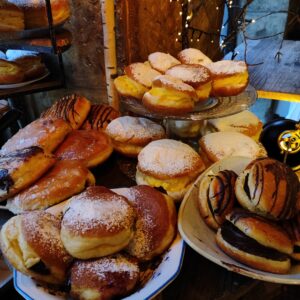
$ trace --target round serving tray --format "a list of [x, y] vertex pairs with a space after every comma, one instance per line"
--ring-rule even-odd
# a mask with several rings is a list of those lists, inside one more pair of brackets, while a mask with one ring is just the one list
[[210, 98], [204, 102], [198, 103], [193, 112], [182, 115], [168, 115], [156, 113], [150, 111], [142, 105], [141, 101], [131, 98], [121, 98], [121, 102], [124, 109], [133, 113], [151, 118], [160, 119], [188, 120], [195, 120], [193, 121], [222, 117], [238, 113], [248, 108], [255, 103], [257, 96], [256, 90], [249, 84], [246, 89], [241, 93], [235, 96], [226, 97]]

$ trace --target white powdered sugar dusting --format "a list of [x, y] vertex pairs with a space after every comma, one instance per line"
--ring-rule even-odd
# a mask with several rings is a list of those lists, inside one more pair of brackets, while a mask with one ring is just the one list
[[[153, 80], [157, 81], [162, 82], [160, 83], [166, 87], [170, 87], [180, 91], [195, 92], [194, 88], [191, 86], [185, 83], [180, 79], [172, 76], [170, 75], [162, 75], [158, 76]], [[158, 85], [155, 82], [154, 81], [154, 86]]]
[[151, 53], [148, 57], [149, 63], [150, 61], [151, 66], [159, 71], [164, 72], [171, 67], [176, 65], [180, 64], [180, 61], [175, 58], [171, 55], [166, 53], [160, 52], [153, 52], [155, 53]]
[[145, 118], [134, 117], [128, 116], [124, 116], [118, 118], [114, 120], [107, 126], [106, 131], [108, 135], [115, 139], [119, 141], [129, 141], [136, 138], [141, 139], [157, 139], [161, 138], [165, 136], [165, 132], [164, 128], [160, 125], [152, 121]]
[[224, 74], [225, 75], [233, 75], [238, 73], [242, 73], [247, 71], [247, 66], [245, 62], [243, 61], [238, 61], [226, 60], [222, 60], [224, 61], [220, 61], [212, 63], [208, 65], [207, 66], [212, 73], [216, 75]]
[[214, 154], [218, 159], [222, 159], [229, 156], [240, 156], [244, 157], [255, 158], [259, 155], [260, 151], [260, 147], [254, 140], [247, 136], [241, 133], [235, 132], [215, 132], [217, 133], [212, 133], [202, 137], [202, 140], [208, 150]]
[[142, 150], [138, 156], [138, 167], [142, 170], [146, 170], [150, 172], [161, 173], [165, 174], [167, 176], [176, 176], [176, 175], [191, 169], [194, 169], [195, 165], [199, 165], [200, 158], [196, 151], [195, 151], [188, 145], [181, 142], [169, 139], [164, 139], [152, 142], [142, 149]]
[[182, 63], [191, 64], [199, 64], [204, 65], [208, 64], [212, 62], [211, 59], [204, 54], [198, 49], [192, 48], [188, 48], [181, 51], [178, 56]]

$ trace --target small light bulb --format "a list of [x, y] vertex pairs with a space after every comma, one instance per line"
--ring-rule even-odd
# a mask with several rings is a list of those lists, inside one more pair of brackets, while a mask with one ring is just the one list
[[175, 41], [178, 42], [178, 38], [176, 38]]
[[222, 29], [226, 28], [224, 27], [226, 26], [222, 25]]
[[197, 42], [201, 41], [199, 40], [201, 39], [197, 38]]
[[193, 42], [193, 39], [190, 39], [191, 42]]
[[213, 39], [212, 41], [211, 39], [211, 43], [214, 43]]
[[181, 32], [178, 32], [178, 36], [181, 36]]
[[182, 12], [179, 12], [179, 15], [182, 16]]
[[255, 23], [257, 21], [254, 19], [252, 19], [251, 23]]
[[188, 24], [186, 22], [185, 27], [186, 28], [188, 28]]
[[219, 10], [219, 7], [217, 5], [216, 10]]

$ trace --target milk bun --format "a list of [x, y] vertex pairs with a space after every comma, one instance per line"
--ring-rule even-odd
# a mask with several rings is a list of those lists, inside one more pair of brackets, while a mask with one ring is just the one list
[[16, 5], [5, 0], [1, 0], [0, 3], [0, 32], [20, 31], [24, 30], [24, 12]]
[[145, 145], [146, 146], [150, 142], [156, 140], [161, 139], [165, 137], [165, 132], [164, 128], [160, 125], [152, 121], [145, 118], [134, 117], [128, 116], [124, 116], [118, 118], [114, 120], [108, 125], [106, 129], [106, 133], [111, 137], [114, 149], [118, 152], [124, 155], [131, 157], [136, 157]]
[[211, 92], [213, 96], [233, 96], [238, 94], [242, 92], [247, 87], [249, 79], [248, 71], [246, 63], [243, 61], [238, 61], [224, 60], [205, 65], [211, 71], [213, 81], [212, 86], [212, 92]]
[[169, 195], [176, 200], [181, 200], [189, 187], [204, 169], [204, 165], [199, 155], [188, 145], [178, 141], [167, 139], [161, 139], [163, 140], [154, 141], [150, 143], [142, 150], [138, 156], [138, 161], [136, 177], [136, 181], [139, 185], [143, 184], [153, 186], [151, 187], [163, 188], [167, 193]]
[[125, 249], [126, 252], [135, 257], [140, 261], [150, 260], [156, 256], [160, 255], [169, 247], [175, 236], [176, 232], [176, 209], [173, 200], [168, 196], [149, 186], [143, 185], [135, 186], [121, 191], [122, 195], [125, 196], [136, 211], [137, 217], [133, 238]]
[[120, 254], [110, 256], [86, 261], [76, 261], [72, 266], [70, 273], [70, 281], [71, 289], [70, 294], [73, 299], [90, 300], [99, 299], [103, 300], [110, 299], [115, 299], [115, 297], [123, 297], [131, 293], [138, 283], [140, 271], [137, 262], [133, 259]]
[[190, 112], [192, 111], [194, 107], [195, 101], [197, 101], [197, 94], [193, 87], [184, 83], [183, 81], [179, 79], [169, 75], [161, 75], [156, 77], [153, 81], [152, 85], [152, 89], [145, 93], [142, 100], [144, 106], [148, 108], [150, 111], [157, 112], [163, 114], [173, 114], [178, 115]]
[[278, 220], [284, 220], [292, 218], [296, 212], [297, 202], [300, 191], [300, 184], [296, 175], [288, 166], [276, 160], [268, 158], [261, 158], [252, 161], [238, 177], [236, 182], [235, 189], [237, 199], [240, 204], [247, 209], [268, 218]]
[[212, 62], [211, 59], [204, 54], [198, 49], [192, 48], [188, 48], [179, 52], [177, 56], [179, 60], [180, 60], [182, 64], [197, 64], [204, 65], [208, 64]]
[[9, 84], [13, 84], [22, 82], [24, 79], [24, 73], [21, 67], [17, 64], [13, 62], [10, 62], [6, 60], [2, 59], [0, 59], [0, 84], [2, 85]]
[[240, 262], [245, 264], [253, 268], [268, 272], [283, 274], [287, 273], [290, 269], [291, 265], [289, 255], [292, 251], [292, 244], [286, 232], [276, 224], [262, 218], [249, 212], [242, 210], [236, 210], [231, 213], [218, 231], [216, 239], [218, 245], [226, 254]]
[[54, 216], [44, 211], [37, 211], [15, 216], [5, 223], [1, 230], [0, 237], [1, 249], [4, 255], [14, 268], [22, 273], [35, 279], [43, 283], [48, 283], [58, 285], [63, 285], [67, 278], [67, 271], [72, 261], [71, 257], [66, 251], [60, 239], [60, 220]]
[[166, 71], [166, 74], [181, 79], [185, 83], [190, 85], [194, 88], [196, 92], [198, 97], [197, 101], [206, 100], [209, 96], [211, 91], [212, 83], [212, 79], [209, 71], [206, 67], [199, 65], [193, 64], [183, 64], [172, 67]]
[[180, 61], [176, 59], [176, 58], [169, 54], [161, 52], [153, 52], [155, 53], [151, 53], [148, 57], [148, 60], [152, 68], [160, 72], [160, 73], [164, 73], [170, 68], [176, 65], [180, 64]]
[[71, 197], [66, 206], [65, 205], [61, 228], [61, 235], [62, 241], [67, 251], [74, 257], [81, 259], [86, 259], [100, 257], [115, 253], [126, 247], [133, 235], [133, 228], [135, 220], [135, 214], [134, 210], [125, 197], [116, 194], [104, 187], [96, 186], [94, 187], [88, 187], [85, 191], [78, 195]]

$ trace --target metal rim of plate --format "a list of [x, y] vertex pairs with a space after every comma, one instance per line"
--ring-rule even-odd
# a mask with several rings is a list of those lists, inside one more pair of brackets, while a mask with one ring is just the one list
[[224, 117], [230, 115], [235, 114], [247, 109], [254, 104], [257, 98], [257, 93], [255, 89], [249, 84], [246, 89], [241, 93], [235, 96], [226, 97], [210, 98], [204, 102], [198, 103], [195, 108], [193, 112], [182, 115], [172, 115], [160, 114], [152, 112], [143, 106], [141, 101], [131, 98], [125, 98], [121, 97], [121, 102], [124, 109], [133, 113], [147, 117], [157, 119], [189, 120], [193, 121], [197, 121], [209, 119], [213, 118]]

